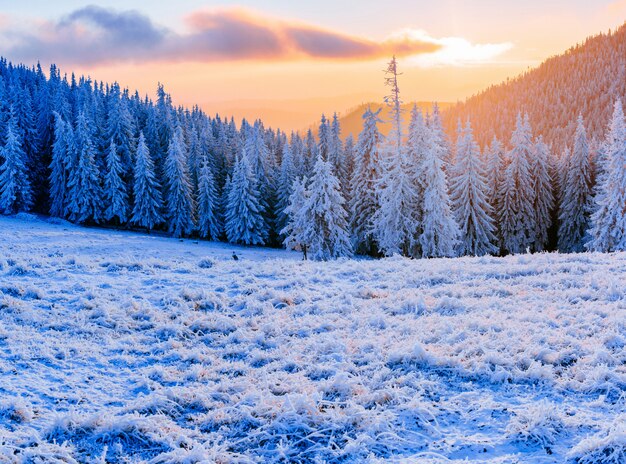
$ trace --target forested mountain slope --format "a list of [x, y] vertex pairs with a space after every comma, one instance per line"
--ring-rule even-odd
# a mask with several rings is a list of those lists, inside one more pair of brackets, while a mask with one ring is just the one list
[[598, 140], [603, 138], [612, 110], [612, 105], [617, 97], [626, 98], [626, 24], [615, 31], [588, 38], [585, 42], [572, 47], [563, 54], [548, 59], [538, 67], [486, 90], [450, 108], [443, 112], [445, 127], [449, 134], [454, 134], [459, 118], [463, 121], [470, 117], [479, 144], [483, 146], [495, 136], [507, 143], [515, 126], [516, 116], [520, 110], [529, 114], [534, 131], [543, 135], [544, 140], [559, 152], [572, 138], [576, 128], [576, 118], [580, 112], [588, 123], [587, 131], [590, 138]]

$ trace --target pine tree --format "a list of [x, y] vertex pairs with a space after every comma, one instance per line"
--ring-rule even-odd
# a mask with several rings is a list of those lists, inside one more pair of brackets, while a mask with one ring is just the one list
[[74, 137], [75, 141], [74, 145], [76, 152], [75, 160], [68, 171], [68, 208], [70, 220], [80, 223], [93, 222], [100, 222], [102, 210], [103, 196], [98, 173], [95, 163], [95, 152], [90, 127], [86, 114], [81, 110], [77, 116], [75, 133]]
[[524, 124], [520, 113], [517, 117], [517, 127], [513, 133], [511, 141], [512, 149], [508, 155], [509, 163], [506, 169], [501, 196], [501, 202], [499, 210], [503, 249], [510, 253], [523, 253], [535, 244], [536, 223], [536, 214], [534, 209], [535, 193], [531, 171], [532, 142], [528, 126]]
[[115, 142], [111, 141], [106, 158], [106, 171], [104, 181], [104, 198], [106, 207], [103, 218], [107, 221], [111, 221], [116, 217], [119, 224], [123, 224], [127, 222], [128, 203], [128, 196], [126, 184], [122, 178], [123, 172], [123, 168], [120, 155], [118, 154]]
[[303, 218], [308, 197], [305, 184], [306, 180], [302, 177], [296, 177], [293, 182], [291, 189], [292, 192], [289, 198], [289, 203], [284, 211], [287, 218], [286, 226], [280, 231], [281, 235], [285, 237], [283, 243], [287, 249], [300, 250], [304, 242], [304, 238], [303, 234], [306, 229], [306, 224]]
[[331, 137], [329, 124], [324, 114], [322, 114], [320, 124], [318, 130], [318, 153], [324, 161], [329, 161], [329, 155], [331, 144]]
[[[416, 237], [421, 234], [420, 226], [423, 214], [423, 201], [425, 185], [423, 172], [425, 156], [428, 151], [432, 149], [433, 134], [431, 128], [428, 127], [420, 109], [414, 104], [412, 109], [407, 143], [407, 154], [409, 167], [408, 172], [415, 191], [415, 196], [416, 202], [413, 212], [415, 220], [418, 226], [415, 232]], [[420, 256], [419, 241], [414, 240], [412, 256]]]
[[534, 251], [542, 251], [547, 244], [548, 238], [548, 231], [551, 225], [552, 217], [552, 211], [554, 207], [554, 196], [552, 190], [552, 181], [550, 173], [550, 166], [549, 162], [550, 156], [549, 149], [543, 141], [542, 136], [539, 136], [534, 146], [534, 155], [532, 161], [531, 168], [533, 176], [535, 220], [535, 241], [533, 247]]
[[304, 160], [303, 166], [304, 170], [303, 174], [308, 177], [312, 172], [314, 164], [317, 158], [319, 153], [318, 146], [316, 142], [312, 131], [310, 128], [307, 132], [305, 143]]
[[134, 127], [132, 118], [129, 109], [129, 104], [128, 97], [120, 91], [119, 83], [115, 83], [111, 86], [108, 97], [108, 112], [105, 133], [105, 146], [109, 149], [111, 142], [115, 143], [117, 152], [120, 158], [120, 162], [123, 169], [123, 173], [130, 172], [132, 165], [131, 158], [131, 154], [134, 150]]
[[461, 233], [459, 251], [460, 255], [468, 255], [481, 256], [487, 254], [495, 254], [497, 250], [494, 244], [496, 239], [494, 233], [495, 228], [492, 216], [492, 210], [487, 200], [487, 193], [488, 189], [485, 170], [479, 152], [478, 146], [474, 140], [470, 123], [468, 119], [466, 126], [457, 142], [456, 159], [450, 186], [453, 209]]
[[444, 162], [443, 168], [447, 171], [450, 166], [455, 162], [452, 158], [452, 152], [448, 138], [443, 128], [440, 110], [436, 101], [433, 105], [433, 112], [428, 125], [431, 130], [432, 136], [432, 143], [436, 152]]
[[0, 152], [0, 158], [4, 159], [0, 167], [0, 210], [5, 214], [11, 214], [20, 211], [28, 211], [32, 205], [32, 190], [28, 174], [26, 163], [26, 154], [22, 147], [22, 142], [17, 125], [17, 119], [11, 106], [7, 125], [5, 142]]
[[506, 168], [505, 155], [501, 142], [494, 136], [486, 154], [485, 160], [486, 166], [487, 200], [493, 211], [497, 211], [504, 178], [504, 173]]
[[299, 218], [299, 222], [295, 225], [295, 229], [302, 228], [302, 233], [300, 237], [302, 245], [306, 245], [310, 252], [311, 259], [326, 260], [352, 255], [352, 248], [348, 233], [347, 213], [344, 207], [344, 199], [341, 194], [339, 183], [332, 171], [330, 163], [323, 160], [320, 156], [316, 162], [308, 190], [308, 197]]
[[355, 248], [357, 252], [371, 255], [377, 253], [377, 246], [372, 235], [373, 229], [373, 218], [379, 207], [378, 198], [376, 192], [377, 185], [381, 176], [381, 159], [379, 148], [382, 137], [378, 128], [380, 109], [373, 112], [369, 106], [363, 115], [363, 129], [358, 138], [354, 163], [354, 169], [351, 180], [351, 200], [350, 209], [351, 215], [350, 222], [354, 239]]
[[586, 232], [589, 226], [588, 212], [590, 207], [591, 189], [591, 170], [587, 138], [582, 116], [579, 114], [572, 155], [568, 157], [562, 191], [559, 214], [558, 248], [562, 252], [583, 252]]
[[283, 151], [280, 174], [277, 190], [277, 209], [276, 213], [277, 221], [277, 230], [280, 231], [284, 229], [289, 219], [289, 214], [285, 211], [290, 204], [290, 199], [295, 180], [297, 175], [293, 156], [293, 152], [290, 144], [285, 144]]
[[334, 113], [330, 128], [330, 133], [328, 155], [328, 159], [331, 163], [334, 172], [340, 183], [342, 191], [342, 195], [346, 198], [348, 193], [349, 185], [347, 174], [347, 168], [345, 161], [343, 150], [343, 143], [341, 137], [341, 128], [338, 115]]
[[424, 187], [422, 204], [421, 233], [419, 237], [419, 242], [422, 256], [428, 258], [433, 257], [455, 257], [459, 236], [459, 229], [452, 212], [448, 189], [444, 158], [441, 154], [441, 149], [435, 133], [435, 139], [431, 142], [430, 149], [426, 151], [421, 171], [423, 176]]
[[417, 222], [415, 218], [415, 210], [417, 203], [416, 191], [409, 175], [406, 149], [403, 140], [401, 100], [399, 94], [397, 62], [394, 56], [387, 69], [386, 83], [391, 89], [391, 93], [385, 100], [390, 109], [391, 129], [384, 145], [383, 167], [384, 173], [377, 183], [377, 195], [380, 206], [373, 217], [374, 236], [382, 252], [388, 256], [398, 253], [407, 256], [411, 254], [411, 248], [417, 228]]
[[614, 110], [605, 144], [605, 150], [602, 171], [594, 200], [594, 211], [591, 217], [590, 241], [586, 245], [589, 250], [603, 252], [626, 251], [626, 124], [622, 104], [619, 99], [615, 102]]
[[175, 130], [173, 135], [170, 140], [165, 163], [165, 175], [167, 180], [166, 199], [166, 208], [169, 233], [176, 237], [179, 237], [190, 234], [194, 226], [194, 204], [187, 163], [187, 154], [182, 129], [179, 125]]
[[219, 197], [217, 191], [216, 185], [208, 159], [205, 155], [201, 162], [198, 178], [198, 228], [200, 236], [204, 238], [209, 238], [213, 240], [217, 240], [221, 233], [221, 224], [219, 218]]
[[345, 172], [345, 190], [344, 195], [346, 196], [346, 200], [349, 205], [350, 202], [351, 187], [351, 183], [352, 175], [354, 170], [355, 154], [355, 150], [356, 150], [354, 138], [350, 133], [345, 141], [343, 153], [344, 166]]
[[68, 139], [69, 132], [63, 119], [59, 113], [55, 112], [54, 138], [50, 168], [49, 182], [50, 186], [50, 215], [58, 217], [65, 217], [67, 213], [67, 173], [66, 169], [68, 157], [71, 155], [71, 147], [72, 141]]
[[258, 192], [256, 199], [258, 203], [263, 221], [263, 228], [264, 244], [270, 236], [270, 226], [274, 218], [272, 208], [275, 202], [274, 172], [274, 168], [269, 147], [266, 138], [264, 129], [260, 121], [256, 121], [253, 127], [251, 127], [246, 135], [244, 146], [247, 162], [250, 167], [251, 174], [255, 179], [255, 187]]
[[156, 226], [162, 223], [163, 219], [160, 212], [163, 205], [159, 182], [155, 175], [154, 168], [154, 164], [145, 140], [143, 132], [140, 131], [134, 168], [134, 202], [131, 221], [138, 226], [147, 228], [149, 232]]
[[228, 186], [228, 193], [225, 211], [225, 232], [229, 242], [250, 245], [263, 245], [268, 237], [267, 230], [260, 201], [260, 193], [245, 151], [236, 162], [232, 177]]

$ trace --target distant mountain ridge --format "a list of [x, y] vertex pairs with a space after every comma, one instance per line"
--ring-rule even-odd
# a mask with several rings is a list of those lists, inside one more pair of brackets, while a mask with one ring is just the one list
[[454, 136], [458, 121], [470, 118], [475, 135], [481, 147], [490, 142], [494, 135], [508, 146], [518, 111], [528, 112], [534, 135], [541, 135], [557, 154], [567, 145], [571, 145], [576, 127], [576, 120], [579, 113], [583, 115], [590, 139], [603, 140], [614, 102], [619, 97], [626, 104], [626, 22], [615, 31], [587, 38], [582, 44], [577, 44], [562, 54], [549, 58], [540, 65], [512, 79], [507, 80], [448, 108], [443, 113], [444, 125], [449, 135]]
[[[374, 110], [382, 109], [380, 116], [381, 120], [386, 123], [389, 119], [389, 112], [387, 106], [382, 103], [368, 102], [355, 106], [344, 113], [339, 115], [343, 138], [351, 134], [357, 138], [362, 129], [362, 116], [369, 105]], [[425, 113], [432, 112], [433, 102], [415, 102], [405, 103], [403, 106], [405, 125], [408, 125], [411, 109], [415, 104]], [[454, 104], [449, 102], [437, 102], [440, 110], [445, 110]], [[382, 133], [386, 135], [389, 129], [389, 124], [382, 124], [378, 127]], [[317, 129], [319, 122], [310, 126], [314, 133], [317, 133]], [[328, 118], [333, 116], [327, 114], [326, 117]]]
[[[455, 140], [458, 121], [470, 118], [475, 138], [482, 147], [490, 143], [495, 134], [507, 147], [514, 127], [518, 111], [528, 112], [534, 135], [541, 135], [558, 155], [566, 144], [571, 145], [576, 126], [576, 120], [579, 113], [583, 115], [590, 139], [603, 140], [615, 99], [619, 97], [626, 103], [626, 23], [615, 31], [591, 37], [561, 54], [551, 57], [537, 67], [496, 85], [492, 86], [462, 102], [454, 103], [439, 102], [445, 128], [451, 140]], [[375, 109], [385, 106], [380, 103], [363, 103], [340, 116], [343, 135], [353, 134], [356, 139], [362, 127], [361, 115], [369, 104]], [[432, 111], [432, 102], [416, 102], [423, 112]], [[404, 104], [406, 124], [408, 124], [409, 112], [414, 103]], [[387, 124], [381, 124], [380, 129], [385, 135], [388, 130]], [[383, 121], [388, 120], [386, 107], [381, 114]], [[316, 133], [317, 125], [310, 125]]]

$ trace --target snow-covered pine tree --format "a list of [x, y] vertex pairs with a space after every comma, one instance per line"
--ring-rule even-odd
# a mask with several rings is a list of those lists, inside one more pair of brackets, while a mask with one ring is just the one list
[[568, 158], [564, 180], [561, 186], [562, 192], [559, 211], [558, 250], [567, 253], [584, 251], [585, 238], [589, 225], [589, 214], [592, 185], [589, 149], [583, 118], [579, 114], [574, 141], [574, 148], [572, 153]]
[[292, 149], [290, 143], [285, 143], [283, 150], [283, 154], [281, 162], [280, 175], [278, 180], [277, 193], [276, 213], [277, 223], [277, 230], [280, 232], [285, 228], [289, 220], [289, 215], [285, 210], [290, 204], [290, 199], [297, 174], [294, 162]]
[[351, 187], [351, 183], [352, 175], [354, 170], [355, 150], [356, 150], [354, 138], [352, 134], [349, 134], [346, 138], [343, 151], [343, 155], [345, 174], [345, 181], [346, 185], [344, 194], [348, 205], [350, 202]]
[[115, 143], [116, 148], [124, 174], [128, 172], [132, 169], [131, 153], [134, 151], [134, 126], [132, 117], [129, 110], [129, 104], [128, 97], [122, 93], [118, 83], [113, 83], [107, 96], [108, 104], [108, 112], [105, 133], [106, 146], [109, 150], [111, 142]]
[[344, 157], [343, 146], [343, 142], [341, 138], [341, 129], [338, 114], [334, 113], [330, 128], [330, 138], [329, 143], [328, 158], [333, 168], [334, 172], [340, 183], [342, 191], [342, 195], [347, 199], [349, 187], [349, 181], [347, 173], [347, 168], [346, 161]]
[[500, 141], [494, 136], [490, 145], [486, 151], [485, 157], [486, 169], [487, 200], [493, 211], [497, 211], [499, 203], [499, 199], [500, 195], [506, 167], [504, 150]]
[[103, 218], [107, 221], [111, 221], [116, 217], [119, 224], [123, 224], [127, 222], [128, 200], [127, 186], [122, 177], [124, 170], [122, 165], [121, 158], [117, 151], [117, 146], [112, 139], [106, 155], [106, 170], [104, 178], [104, 198], [106, 207]]
[[531, 171], [532, 141], [528, 126], [524, 124], [521, 114], [518, 114], [516, 128], [512, 135], [511, 143], [512, 148], [508, 155], [509, 163], [506, 169], [502, 186], [501, 201], [499, 212], [503, 249], [510, 253], [523, 253], [535, 243], [536, 226], [535, 221], [537, 216], [534, 209], [535, 193]]
[[65, 217], [67, 212], [66, 210], [67, 202], [67, 173], [66, 171], [67, 159], [70, 155], [71, 145], [72, 141], [68, 141], [68, 132], [65, 121], [59, 113], [54, 112], [55, 123], [54, 124], [54, 141], [52, 147], [49, 181], [50, 189], [50, 215], [58, 217]]
[[556, 186], [556, 198], [559, 204], [562, 203], [566, 182], [567, 172], [569, 170], [569, 166], [571, 155], [571, 151], [569, 147], [565, 146], [561, 154], [553, 163], [553, 176]]
[[95, 162], [95, 148], [92, 141], [91, 129], [86, 114], [82, 110], [78, 113], [74, 138], [74, 145], [76, 152], [75, 159], [68, 171], [68, 208], [70, 220], [80, 223], [84, 223], [92, 221], [97, 223], [101, 220], [103, 197], [98, 171]]
[[292, 192], [289, 198], [289, 203], [284, 211], [287, 218], [286, 226], [279, 233], [285, 237], [283, 243], [287, 249], [300, 250], [304, 242], [304, 232], [306, 228], [306, 224], [302, 217], [305, 211], [305, 207], [308, 197], [306, 189], [306, 179], [303, 177], [296, 177], [293, 182], [291, 190]]
[[308, 177], [312, 172], [314, 164], [318, 156], [319, 150], [315, 138], [311, 129], [309, 129], [306, 136], [304, 153], [303, 162], [304, 160], [303, 166], [304, 170], [303, 175]]
[[329, 161], [329, 153], [331, 145], [331, 139], [330, 128], [329, 123], [324, 114], [322, 114], [320, 124], [318, 130], [318, 153], [321, 158], [325, 161]]
[[6, 125], [6, 133], [4, 145], [0, 151], [0, 157], [3, 161], [0, 165], [0, 211], [6, 214], [11, 214], [20, 211], [29, 211], [32, 205], [32, 190], [27, 169], [27, 163], [26, 154], [22, 147], [22, 135], [17, 126], [17, 121], [12, 105], [10, 108], [8, 121]]
[[178, 126], [174, 131], [173, 135], [170, 140], [165, 163], [166, 191], [166, 214], [168, 225], [169, 233], [176, 237], [179, 237], [190, 234], [194, 227], [194, 212], [195, 207], [189, 175], [187, 155], [182, 127]]
[[450, 195], [455, 216], [460, 229], [459, 254], [464, 255], [470, 255], [479, 256], [496, 253], [498, 248], [494, 245], [496, 238], [494, 234], [495, 228], [494, 222], [492, 217], [493, 211], [487, 200], [488, 189], [485, 170], [479, 151], [478, 145], [474, 140], [469, 118], [457, 142], [456, 157], [456, 164], [451, 170], [451, 175]]
[[289, 145], [291, 150], [294, 166], [295, 172], [299, 173], [300, 175], [304, 175], [305, 169], [305, 146], [301, 136], [297, 133], [292, 131], [290, 138]]
[[137, 150], [134, 167], [134, 202], [131, 221], [135, 224], [147, 228], [149, 232], [156, 226], [163, 222], [161, 211], [163, 204], [159, 182], [155, 175], [155, 171], [154, 163], [150, 154], [143, 132], [140, 132], [138, 141]]
[[531, 165], [531, 170], [533, 179], [535, 220], [535, 240], [533, 248], [535, 252], [544, 250], [547, 245], [548, 239], [548, 231], [552, 222], [552, 213], [554, 206], [553, 184], [550, 173], [550, 153], [548, 147], [543, 141], [542, 136], [538, 136], [534, 146], [534, 154]]
[[626, 251], [626, 124], [621, 100], [617, 99], [615, 103], [604, 150], [602, 171], [594, 200], [594, 210], [591, 217], [590, 240], [586, 245], [589, 250], [601, 252]]
[[201, 237], [216, 240], [219, 238], [222, 229], [219, 214], [219, 197], [217, 191], [216, 185], [209, 161], [206, 155], [202, 159], [199, 170], [198, 177], [198, 209], [197, 216], [199, 233]]
[[225, 209], [225, 232], [229, 242], [248, 245], [264, 245], [268, 237], [268, 234], [260, 201], [260, 194], [257, 181], [254, 176], [245, 149], [236, 163], [228, 188], [227, 203]]
[[411, 255], [411, 249], [414, 242], [418, 224], [415, 218], [415, 213], [418, 200], [415, 189], [408, 171], [407, 151], [403, 138], [401, 101], [399, 94], [397, 62], [395, 55], [388, 65], [385, 81], [391, 90], [391, 94], [384, 99], [389, 107], [391, 121], [391, 129], [383, 146], [383, 173], [376, 185], [376, 189], [379, 206], [372, 219], [373, 227], [373, 235], [382, 253], [388, 256], [398, 253], [407, 256]]
[[452, 155], [452, 152], [449, 140], [444, 130], [441, 115], [437, 102], [433, 103], [432, 115], [429, 121], [429, 127], [432, 133], [432, 142], [436, 152], [444, 162], [444, 170], [447, 170], [454, 162]]
[[302, 228], [301, 244], [306, 245], [310, 253], [311, 258], [317, 260], [327, 260], [352, 255], [352, 247], [348, 232], [347, 213], [345, 207], [338, 180], [334, 174], [330, 162], [324, 160], [319, 156], [314, 168], [308, 189], [308, 197], [301, 213], [297, 216], [299, 221], [294, 227], [298, 229]]
[[[419, 226], [421, 222], [423, 213], [422, 208], [424, 187], [423, 166], [426, 152], [431, 149], [432, 137], [431, 129], [427, 125], [424, 119], [420, 108], [414, 104], [411, 110], [411, 116], [408, 130], [409, 130], [407, 143], [408, 173], [415, 189], [416, 204], [414, 208], [414, 216], [419, 228], [414, 233], [417, 238], [421, 232]], [[419, 249], [419, 241], [415, 240], [412, 256], [419, 256], [421, 253]]]
[[421, 233], [418, 240], [421, 248], [421, 255], [426, 258], [443, 257], [455, 257], [460, 232], [452, 211], [444, 160], [439, 143], [437, 134], [435, 133], [429, 149], [425, 152], [421, 170], [423, 178], [424, 188], [421, 206]]
[[354, 162], [354, 168], [351, 180], [351, 196], [350, 210], [351, 214], [350, 221], [355, 249], [359, 253], [372, 255], [377, 253], [377, 246], [373, 237], [373, 218], [379, 207], [377, 193], [377, 185], [381, 176], [381, 158], [379, 150], [382, 137], [378, 128], [380, 109], [373, 112], [369, 106], [363, 114], [363, 128], [358, 139]]

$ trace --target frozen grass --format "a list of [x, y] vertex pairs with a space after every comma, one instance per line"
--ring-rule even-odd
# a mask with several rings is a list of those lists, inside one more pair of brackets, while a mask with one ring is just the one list
[[[296, 253], [84, 229], [25, 216], [0, 220], [0, 462], [138, 462], [171, 463], [222, 462], [329, 462], [622, 463], [625, 454], [626, 378], [626, 254], [540, 255], [415, 261], [396, 258], [379, 261], [302, 262]], [[230, 259], [234, 248], [241, 260]]]

